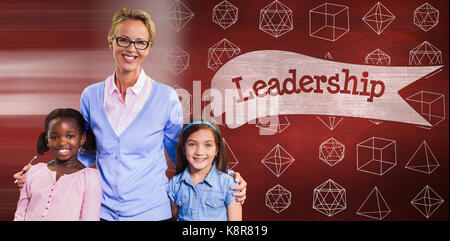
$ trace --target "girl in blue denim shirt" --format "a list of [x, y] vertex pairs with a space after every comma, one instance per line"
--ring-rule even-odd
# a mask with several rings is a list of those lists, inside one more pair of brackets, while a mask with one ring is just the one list
[[208, 122], [199, 121], [187, 125], [182, 131], [179, 138], [176, 154], [176, 174], [169, 182], [167, 190], [171, 202], [173, 217], [180, 221], [222, 221], [231, 220], [238, 221], [242, 220], [242, 206], [231, 193], [235, 192], [229, 188], [238, 184], [233, 179], [228, 173], [227, 167], [228, 163], [227, 154], [219, 128], [215, 125]]

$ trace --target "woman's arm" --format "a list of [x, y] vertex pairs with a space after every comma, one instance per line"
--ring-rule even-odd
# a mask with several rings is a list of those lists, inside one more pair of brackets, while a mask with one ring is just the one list
[[33, 165], [31, 164], [29, 164], [23, 167], [22, 171], [15, 173], [13, 176], [14, 179], [18, 181], [17, 182], [19, 189], [22, 189], [26, 181], [25, 174]]
[[227, 211], [228, 221], [242, 221], [242, 207], [241, 203], [236, 200], [238, 199], [234, 199], [227, 207]]
[[168, 114], [168, 118], [164, 130], [164, 138], [163, 143], [168, 156], [175, 166], [176, 150], [179, 135], [183, 125], [183, 113], [181, 104], [179, 100], [178, 96], [174, 90], [173, 90], [170, 97], [170, 108]]
[[[86, 121], [86, 123], [91, 129], [90, 122], [90, 103], [88, 93], [88, 88], [86, 88], [83, 92], [81, 96], [80, 103], [80, 111]], [[89, 154], [84, 152], [81, 147], [81, 151], [78, 154], [78, 160], [83, 163], [86, 167], [90, 167], [94, 165], [95, 164], [96, 156], [96, 152], [92, 153]]]

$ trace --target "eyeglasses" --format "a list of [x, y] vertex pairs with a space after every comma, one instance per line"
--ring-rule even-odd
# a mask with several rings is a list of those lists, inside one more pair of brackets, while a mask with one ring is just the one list
[[146, 50], [150, 43], [151, 42], [142, 40], [132, 41], [130, 39], [123, 37], [115, 37], [116, 42], [118, 46], [126, 48], [130, 46], [132, 44], [134, 44], [135, 48], [139, 50]]

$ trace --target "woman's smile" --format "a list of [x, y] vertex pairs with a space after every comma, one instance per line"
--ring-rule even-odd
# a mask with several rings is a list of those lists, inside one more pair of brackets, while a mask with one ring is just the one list
[[129, 55], [125, 54], [122, 54], [123, 57], [125, 62], [129, 63], [133, 63], [136, 59], [138, 56]]

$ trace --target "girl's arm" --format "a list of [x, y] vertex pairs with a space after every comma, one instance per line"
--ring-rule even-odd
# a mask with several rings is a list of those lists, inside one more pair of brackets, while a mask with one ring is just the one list
[[[29, 190], [29, 185], [27, 185], [27, 182], [25, 182], [20, 192], [20, 195], [19, 200], [17, 206], [16, 213], [15, 211], [14, 221], [25, 221], [25, 217], [27, 208], [29, 203], [29, 194], [28, 196]], [[26, 175], [25, 173], [24, 177]]]
[[234, 199], [227, 207], [228, 222], [229, 221], [242, 221], [242, 207], [241, 203], [236, 200], [238, 199]]
[[170, 202], [172, 213], [172, 221], [177, 221], [178, 211], [178, 205], [176, 205], [171, 199]]
[[100, 221], [100, 211], [101, 207], [102, 193], [101, 178], [99, 172], [95, 169], [88, 169], [86, 173], [86, 190], [84, 193], [83, 201], [81, 209], [79, 221]]

